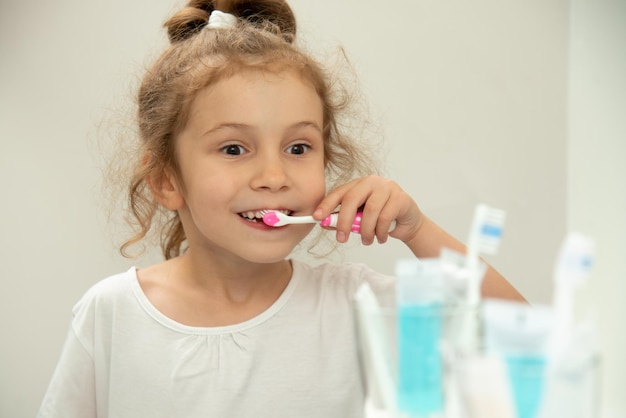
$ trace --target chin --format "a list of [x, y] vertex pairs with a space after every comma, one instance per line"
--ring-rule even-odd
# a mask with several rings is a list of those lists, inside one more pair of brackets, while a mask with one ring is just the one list
[[278, 250], [276, 249], [272, 252], [270, 248], [265, 249], [265, 250], [253, 253], [242, 255], [242, 258], [248, 261], [253, 263], [266, 264], [270, 264], [279, 262], [283, 261], [290, 255], [294, 248], [287, 248]]

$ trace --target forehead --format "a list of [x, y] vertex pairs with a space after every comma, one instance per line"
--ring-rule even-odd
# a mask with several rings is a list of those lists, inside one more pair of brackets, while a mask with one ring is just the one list
[[250, 69], [245, 68], [233, 74], [224, 74], [199, 92], [203, 94], [211, 94], [215, 92], [225, 93], [229, 90], [233, 92], [232, 97], [237, 93], [240, 95], [244, 94], [252, 89], [263, 89], [267, 91], [280, 91], [284, 92], [291, 91], [305, 92], [307, 94], [313, 94], [319, 97], [314, 86], [304, 75], [297, 71], [289, 69], [277, 71]]
[[268, 120], [313, 119], [322, 125], [323, 109], [321, 98], [311, 83], [295, 71], [268, 72], [262, 71], [243, 71], [221, 79], [199, 91], [191, 104], [188, 123], [192, 123], [195, 118], [251, 120], [251, 122], [260, 123]]

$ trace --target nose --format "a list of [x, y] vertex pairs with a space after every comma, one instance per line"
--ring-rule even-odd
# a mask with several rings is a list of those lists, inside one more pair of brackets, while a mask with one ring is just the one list
[[288, 188], [289, 184], [289, 178], [286, 171], [285, 162], [281, 160], [280, 156], [268, 155], [263, 156], [258, 156], [256, 164], [255, 171], [251, 179], [250, 184], [253, 189], [258, 190], [279, 191]]

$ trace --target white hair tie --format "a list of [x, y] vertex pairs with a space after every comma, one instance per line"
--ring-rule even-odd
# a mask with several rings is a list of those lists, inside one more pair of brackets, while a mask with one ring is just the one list
[[220, 10], [213, 10], [210, 15], [206, 28], [214, 29], [215, 28], [230, 28], [235, 26], [237, 21], [237, 17], [231, 14], [219, 11]]

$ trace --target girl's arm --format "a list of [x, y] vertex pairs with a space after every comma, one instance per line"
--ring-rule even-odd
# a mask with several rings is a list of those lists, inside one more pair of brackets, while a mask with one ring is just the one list
[[[383, 244], [389, 236], [403, 241], [418, 258], [438, 257], [443, 246], [464, 254], [466, 246], [438, 226], [421, 212], [414, 200], [393, 181], [376, 176], [369, 176], [354, 180], [331, 191], [320, 204], [314, 214], [315, 218], [321, 220], [341, 205], [336, 231], [338, 242], [347, 242], [354, 215], [360, 207], [364, 209], [360, 228], [361, 240], [366, 245], [373, 243], [374, 239]], [[501, 275], [489, 265], [482, 286], [482, 296], [525, 301], [524, 297]], [[389, 233], [390, 224], [395, 220], [396, 227]]]
[[[446, 232], [426, 216], [422, 215], [422, 221], [414, 237], [405, 243], [416, 257], [438, 257], [442, 248], [445, 247], [461, 253], [465, 253], [466, 249], [465, 245]], [[487, 263], [488, 268], [482, 283], [482, 297], [488, 297], [524, 301], [525, 299], [503, 276]]]

